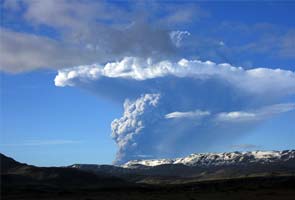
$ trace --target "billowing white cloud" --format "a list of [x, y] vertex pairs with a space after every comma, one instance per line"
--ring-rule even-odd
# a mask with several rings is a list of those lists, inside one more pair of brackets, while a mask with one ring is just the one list
[[200, 79], [204, 79], [217, 78], [228, 82], [234, 86], [247, 92], [262, 94], [261, 93], [275, 92], [275, 95], [282, 93], [284, 95], [295, 92], [295, 73], [291, 71], [279, 69], [259, 68], [250, 69], [246, 70], [241, 67], [236, 67], [229, 64], [219, 64], [209, 61], [203, 62], [199, 60], [190, 60], [182, 59], [177, 62], [173, 62], [166, 60], [154, 63], [151, 59], [143, 59], [131, 57], [126, 57], [120, 61], [108, 63], [105, 66], [96, 64], [80, 66], [59, 71], [55, 79], [55, 84], [58, 86], [74, 85], [72, 81], [77, 79], [83, 81], [92, 80], [96, 80], [101, 77], [130, 79], [141, 80], [153, 79], [161, 77], [173, 76], [180, 77], [190, 77]]
[[197, 151], [204, 151], [213, 144], [221, 143], [226, 144], [248, 131], [270, 117], [286, 112], [294, 110], [294, 103], [283, 103], [281, 99], [295, 94], [295, 72], [286, 70], [262, 68], [245, 69], [241, 67], [236, 67], [229, 64], [217, 64], [209, 61], [191, 60], [182, 59], [176, 62], [168, 60], [160, 61], [130, 57], [126, 57], [120, 61], [108, 63], [101, 65], [97, 64], [80, 66], [59, 70], [54, 82], [58, 86], [74, 86], [88, 89], [99, 95], [120, 103], [124, 102], [124, 112], [122, 117], [113, 121], [112, 126], [112, 135], [118, 146], [116, 163], [122, 163], [131, 159], [140, 159], [140, 155], [149, 155], [153, 157], [173, 157], [180, 156]]
[[[135, 137], [138, 137], [140, 133], [146, 126], [151, 125], [158, 119], [154, 115], [150, 115], [157, 106], [159, 102], [160, 96], [159, 94], [145, 94], [139, 98], [134, 101], [125, 100], [124, 105], [124, 112], [123, 116], [119, 119], [115, 119], [111, 124], [112, 132], [112, 136], [116, 142], [118, 146], [117, 160], [126, 159], [130, 155], [126, 155], [126, 151], [127, 152], [132, 151], [132, 149], [137, 149], [137, 143], [138, 139]], [[141, 155], [138, 151], [136, 155]], [[128, 151], [125, 149], [129, 147]]]

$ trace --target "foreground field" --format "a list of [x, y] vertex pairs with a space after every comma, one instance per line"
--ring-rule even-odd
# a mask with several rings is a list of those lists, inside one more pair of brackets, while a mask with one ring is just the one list
[[69, 188], [65, 187], [39, 186], [35, 185], [17, 186], [2, 188], [2, 200], [16, 200], [20, 199], [29, 200], [33, 200], [42, 199], [47, 200], [51, 199], [62, 200], [101, 200], [105, 199], [112, 200], [134, 199], [147, 200], [161, 200], [165, 199], [178, 200], [186, 199], [191, 200], [229, 200], [233, 199], [246, 200], [259, 200], [263, 199], [270, 200], [294, 200], [295, 192], [295, 177], [275, 177], [263, 178], [258, 178], [239, 179], [231, 180], [225, 180], [202, 182], [188, 184], [168, 185], [132, 185], [125, 187], [109, 187], [101, 188], [92, 187], [85, 188], [73, 187]]

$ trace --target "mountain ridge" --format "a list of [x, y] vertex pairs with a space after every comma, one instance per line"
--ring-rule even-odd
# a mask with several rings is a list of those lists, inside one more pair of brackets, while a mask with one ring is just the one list
[[190, 154], [189, 156], [172, 159], [153, 159], [131, 160], [120, 166], [126, 168], [135, 168], [140, 166], [153, 167], [161, 165], [172, 164], [181, 164], [189, 166], [210, 166], [233, 165], [238, 164], [261, 163], [265, 163], [284, 162], [295, 159], [295, 150], [270, 151], [265, 151], [258, 150], [254, 151], [247, 151], [241, 152], [237, 151], [233, 152], [213, 153], [198, 153]]
[[192, 154], [186, 157], [173, 159], [134, 160], [126, 163], [120, 166], [109, 165], [81, 164], [75, 164], [68, 167], [96, 173], [102, 172], [125, 179], [130, 179], [135, 182], [152, 183], [161, 183], [165, 182], [174, 183], [180, 181], [201, 181], [215, 179], [237, 178], [242, 177], [265, 176], [283, 176], [287, 174], [293, 176], [295, 175], [295, 150], [286, 150], [282, 151], [265, 151], [241, 152], [196, 154]]

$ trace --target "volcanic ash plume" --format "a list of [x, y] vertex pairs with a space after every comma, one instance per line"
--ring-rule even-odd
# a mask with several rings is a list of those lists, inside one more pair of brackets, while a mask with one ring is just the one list
[[265, 68], [257, 68], [246, 70], [241, 67], [236, 67], [229, 64], [218, 64], [208, 61], [190, 60], [182, 59], [177, 62], [166, 60], [154, 63], [152, 59], [144, 59], [128, 57], [119, 62], [108, 63], [104, 65], [86, 65], [60, 70], [54, 81], [57, 86], [76, 86], [90, 90], [103, 97], [108, 98], [120, 103], [124, 103], [124, 112], [121, 118], [112, 121], [112, 137], [119, 146], [115, 163], [120, 164], [132, 159], [167, 157], [175, 157], [198, 151], [205, 151], [214, 145], [224, 145], [231, 142], [271, 117], [295, 109], [295, 103], [281, 101], [286, 97], [295, 94], [295, 73], [291, 71]]

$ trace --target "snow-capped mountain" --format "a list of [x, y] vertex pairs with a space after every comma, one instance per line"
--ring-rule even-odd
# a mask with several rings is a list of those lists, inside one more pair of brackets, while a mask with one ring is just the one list
[[126, 163], [121, 167], [126, 168], [136, 168], [140, 166], [152, 167], [161, 165], [182, 164], [188, 166], [216, 166], [239, 165], [244, 165], [254, 163], [261, 163], [265, 164], [270, 163], [283, 162], [291, 160], [295, 160], [295, 150], [286, 150], [284, 151], [261, 151], [239, 152], [217, 153], [204, 153], [192, 154], [186, 157], [173, 159], [160, 159], [138, 160], [133, 160]]
[[68, 167], [86, 171], [93, 172], [100, 175], [103, 174], [107, 174], [121, 178], [143, 183], [167, 181], [170, 183], [185, 179], [197, 181], [206, 180], [223, 179], [244, 177], [271, 176], [290, 175], [295, 176], [295, 150], [287, 150], [283, 151], [262, 151], [240, 152], [214, 153], [204, 153], [192, 154], [186, 157], [171, 159], [136, 160], [130, 161], [120, 166], [108, 165], [95, 165], [75, 164]]

